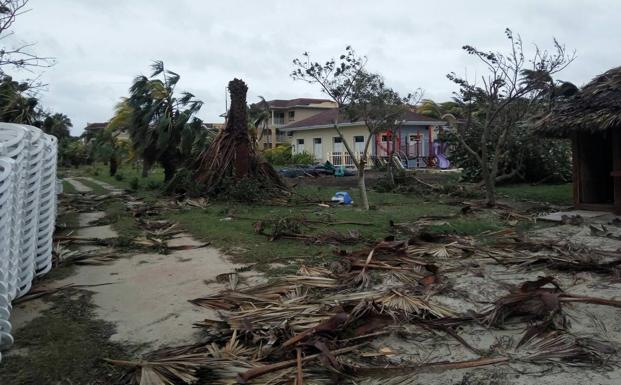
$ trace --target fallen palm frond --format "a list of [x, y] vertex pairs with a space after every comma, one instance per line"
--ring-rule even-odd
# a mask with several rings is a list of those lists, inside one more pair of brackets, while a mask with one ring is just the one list
[[433, 303], [428, 300], [403, 290], [392, 289], [386, 292], [379, 291], [372, 291], [345, 293], [328, 296], [321, 299], [321, 303], [332, 304], [338, 304], [342, 306], [351, 306], [355, 308], [354, 313], [358, 314], [370, 311], [379, 314], [387, 314], [394, 318], [407, 318], [414, 316], [424, 318], [428, 317], [437, 318], [451, 317], [456, 314], [449, 309], [441, 305]]
[[[552, 332], [542, 336], [532, 338], [524, 345], [513, 351], [494, 357], [485, 357], [463, 361], [455, 361], [427, 362], [395, 366], [385, 365], [380, 367], [368, 366], [351, 366], [351, 370], [358, 376], [389, 377], [401, 376], [412, 373], [439, 372], [447, 370], [472, 368], [514, 362], [525, 362], [538, 365], [549, 363], [560, 363], [578, 366], [596, 367], [605, 365], [616, 352], [616, 348], [608, 343], [587, 338], [578, 338], [568, 334]], [[401, 379], [396, 379], [394, 383], [399, 384]]]
[[[258, 367], [249, 370], [239, 375], [237, 380], [241, 383], [245, 383], [257, 377], [276, 371], [287, 368], [293, 367], [298, 365], [298, 360], [294, 359]], [[362, 347], [364, 345], [362, 344], [334, 350], [329, 352], [334, 357], [354, 351]], [[310, 355], [305, 357], [300, 360], [302, 362], [308, 362], [319, 358], [326, 353], [322, 353]]]
[[184, 384], [195, 384], [199, 379], [196, 375], [197, 371], [210, 363], [211, 357], [205, 353], [200, 353], [179, 355], [175, 355], [167, 357], [161, 352], [163, 357], [149, 360], [139, 361], [128, 361], [105, 359], [108, 363], [115, 365], [133, 368], [133, 371], [129, 377], [129, 381], [135, 384], [146, 385], [174, 385], [180, 382]]
[[553, 331], [544, 335], [536, 336], [526, 340], [524, 344], [519, 347], [514, 357], [524, 361], [540, 364], [546, 361], [571, 364], [571, 365], [588, 366], [601, 366], [608, 362], [611, 357], [616, 353], [616, 349], [612, 344], [589, 338], [579, 338], [569, 334]]

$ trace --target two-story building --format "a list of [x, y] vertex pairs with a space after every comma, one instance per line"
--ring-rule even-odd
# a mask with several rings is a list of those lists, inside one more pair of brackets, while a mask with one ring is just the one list
[[336, 105], [333, 101], [325, 99], [300, 98], [285, 100], [279, 99], [266, 101], [269, 112], [269, 119], [265, 121], [258, 134], [260, 148], [273, 148], [280, 144], [286, 144], [290, 143], [290, 139], [285, 132], [281, 131], [282, 128], [289, 124], [306, 119], [327, 110], [333, 109]]
[[[377, 132], [371, 139], [370, 148], [367, 155], [371, 158], [366, 161], [369, 166], [375, 161], [385, 161], [395, 154], [406, 168], [414, 168], [435, 167], [438, 155], [438, 134], [446, 127], [446, 122], [419, 114], [414, 111], [408, 111], [401, 122], [396, 123], [394, 128], [383, 132]], [[353, 162], [350, 155], [343, 144], [343, 140], [334, 127], [334, 122], [337, 115], [337, 110], [333, 108], [319, 113], [305, 119], [294, 121], [279, 129], [291, 136], [292, 149], [294, 153], [307, 153], [312, 154], [317, 162], [329, 161], [335, 165], [353, 166]], [[365, 144], [371, 133], [363, 121], [350, 121], [340, 117], [339, 126], [345, 139], [357, 158], [363, 155]]]

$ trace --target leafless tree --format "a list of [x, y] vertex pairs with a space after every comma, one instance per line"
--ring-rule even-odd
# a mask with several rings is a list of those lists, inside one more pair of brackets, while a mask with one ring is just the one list
[[[361, 205], [366, 211], [370, 208], [366, 189], [365, 174], [368, 156], [371, 149], [370, 144], [376, 133], [389, 129], [394, 129], [413, 100], [413, 95], [402, 97], [395, 91], [385, 86], [384, 81], [380, 75], [367, 72], [365, 66], [367, 59], [356, 54], [352, 47], [348, 46], [343, 54], [338, 59], [331, 59], [324, 63], [311, 61], [309, 53], [303, 53], [303, 58], [294, 60], [295, 69], [291, 75], [295, 80], [302, 80], [312, 84], [318, 84], [322, 89], [337, 105], [337, 112], [332, 123], [335, 130], [338, 134], [357, 171]], [[341, 127], [344, 118], [352, 122], [363, 122], [370, 132], [365, 141], [362, 153], [357, 153], [353, 147], [344, 136]]]
[[27, 7], [29, 0], [0, 0], [0, 75], [4, 75], [8, 68], [21, 69], [31, 69], [37, 67], [51, 67], [54, 63], [54, 59], [50, 57], [46, 57], [38, 56], [32, 49], [35, 43], [30, 43], [20, 42], [14, 39], [14, 32], [12, 29], [17, 17], [29, 11]]

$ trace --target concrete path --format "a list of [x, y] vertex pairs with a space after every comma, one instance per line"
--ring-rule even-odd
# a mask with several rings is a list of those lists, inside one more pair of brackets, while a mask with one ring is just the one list
[[124, 191], [110, 184], [93, 178], [87, 177], [81, 177], [80, 179], [86, 180], [93, 183], [98, 185], [105, 189], [110, 191], [113, 192]]
[[[196, 342], [198, 330], [192, 327], [193, 323], [200, 321], [215, 314], [191, 304], [188, 300], [216, 292], [223, 288], [223, 284], [211, 283], [207, 285], [205, 281], [214, 282], [219, 274], [233, 272], [237, 266], [230, 263], [216, 248], [202, 248], [174, 252], [167, 255], [154, 253], [140, 254], [123, 257], [112, 263], [100, 266], [81, 266], [77, 268], [75, 274], [57, 283], [60, 284], [74, 283], [78, 285], [110, 283], [111, 284], [89, 288], [94, 293], [92, 300], [97, 307], [96, 313], [99, 318], [116, 324], [116, 333], [110, 338], [115, 341], [127, 341], [134, 344], [147, 345], [145, 349]], [[79, 223], [81, 227], [75, 235], [82, 237], [114, 238], [119, 235], [109, 226], [87, 226], [94, 221], [103, 217], [104, 213], [80, 213]], [[171, 241], [170, 246], [185, 245], [197, 246], [201, 243], [187, 235], [182, 235]], [[83, 178], [113, 192], [118, 191], [113, 185], [90, 178]], [[92, 250], [92, 245], [84, 248]]]
[[[115, 341], [127, 341], [137, 344], [150, 344], [149, 348], [197, 342], [197, 329], [192, 327], [193, 323], [215, 316], [214, 313], [191, 304], [188, 300], [214, 293], [224, 288], [224, 284], [218, 283], [205, 284], [205, 281], [214, 282], [219, 274], [234, 272], [237, 266], [231, 263], [215, 248], [206, 248], [178, 251], [165, 255], [153, 253], [139, 254], [121, 258], [113, 263], [100, 266], [79, 266], [75, 274], [59, 282], [59, 285], [73, 283], [79, 285], [108, 284], [88, 289], [94, 293], [92, 300], [97, 307], [96, 313], [99, 318], [112, 322], [116, 325], [116, 332], [111, 339]], [[173, 245], [197, 245], [197, 241], [188, 237], [182, 237], [174, 240]], [[84, 228], [78, 231], [77, 236], [85, 236]]]
[[94, 190], [88, 186], [84, 184], [78, 180], [73, 178], [64, 178], [65, 181], [72, 185], [75, 190], [81, 193], [86, 192], [91, 192]]
[[[76, 266], [75, 273], [68, 277], [50, 284], [56, 286], [68, 284], [85, 285], [106, 284], [87, 288], [94, 293], [91, 300], [96, 307], [96, 317], [116, 324], [116, 331], [111, 340], [139, 345], [146, 351], [163, 346], [171, 346], [198, 342], [200, 330], [193, 328], [193, 324], [206, 318], [215, 318], [215, 312], [190, 304], [188, 300], [216, 293], [225, 287], [225, 283], [217, 283], [217, 275], [234, 272], [239, 265], [232, 264], [219, 250], [209, 247], [195, 249], [176, 251], [166, 255], [151, 253], [124, 255], [114, 262], [98, 266]], [[93, 226], [93, 222], [106, 216], [102, 211], [79, 214], [79, 226], [75, 235], [79, 237], [114, 238], [119, 236], [111, 226]], [[16, 308], [13, 315], [17, 330], [40, 314], [48, 306], [40, 300], [35, 300]], [[171, 246], [197, 246], [203, 244], [184, 233], [169, 242]], [[80, 193], [93, 190], [73, 178], [66, 178]], [[113, 186], [87, 178], [112, 192], [117, 190]], [[79, 248], [85, 251], [104, 248], [98, 246], [86, 245]], [[113, 253], [119, 250], [106, 249]], [[249, 278], [254, 284], [257, 280]]]

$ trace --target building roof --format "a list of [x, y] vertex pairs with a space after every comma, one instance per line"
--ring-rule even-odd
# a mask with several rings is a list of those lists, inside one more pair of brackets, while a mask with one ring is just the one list
[[[282, 131], [298, 131], [308, 129], [315, 129], [332, 127], [337, 114], [337, 109], [333, 109], [327, 110], [302, 120], [291, 123], [279, 129]], [[419, 114], [413, 111], [408, 111], [405, 115], [404, 120], [406, 125], [442, 125], [447, 123], [444, 121]], [[359, 125], [364, 123], [361, 121], [352, 122], [349, 120], [342, 118], [340, 120], [340, 124], [345, 125]]]
[[327, 99], [303, 98], [297, 98], [295, 99], [286, 100], [280, 99], [270, 100], [266, 102], [270, 108], [279, 109], [283, 109], [296, 107], [321, 108], [328, 108], [325, 106], [313, 106], [315, 105], [325, 103], [335, 103], [331, 100]]
[[592, 132], [610, 129], [621, 129], [621, 67], [616, 67], [596, 77], [573, 95], [564, 98], [554, 106], [551, 112], [536, 121], [535, 126], [543, 135], [558, 137], [566, 137], [575, 132]]

